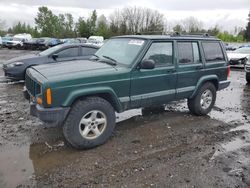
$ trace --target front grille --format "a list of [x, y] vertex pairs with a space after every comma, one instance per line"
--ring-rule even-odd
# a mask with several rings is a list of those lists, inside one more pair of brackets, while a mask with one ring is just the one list
[[26, 86], [26, 87], [28, 91], [32, 96], [36, 96], [36, 95], [41, 93], [41, 86], [36, 82], [29, 77], [30, 76], [26, 74], [25, 82]]

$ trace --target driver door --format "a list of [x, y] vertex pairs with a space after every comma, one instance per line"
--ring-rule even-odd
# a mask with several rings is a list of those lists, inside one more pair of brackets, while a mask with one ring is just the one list
[[174, 61], [173, 48], [173, 42], [165, 41], [167, 42], [153, 42], [144, 56], [142, 60], [149, 59], [155, 62], [155, 69], [143, 69], [137, 68], [132, 72], [131, 77], [131, 89], [130, 93], [131, 99], [131, 107], [135, 108], [143, 106], [148, 106], [167, 103], [167, 102], [175, 99], [176, 93], [176, 88], [177, 76], [176, 69]]

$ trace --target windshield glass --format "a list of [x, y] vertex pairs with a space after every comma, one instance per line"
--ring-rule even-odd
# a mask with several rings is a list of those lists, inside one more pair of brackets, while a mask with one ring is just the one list
[[43, 56], [47, 56], [52, 54], [56, 52], [57, 50], [61, 48], [61, 45], [57, 45], [57, 46], [52, 47], [44, 51], [39, 53], [39, 55]]
[[141, 39], [118, 38], [114, 39], [111, 39], [106, 42], [96, 53], [95, 55], [102, 59], [102, 58], [109, 57], [110, 60], [111, 58], [115, 60], [119, 63], [126, 65], [130, 65], [133, 61], [139, 52], [142, 48], [145, 42], [145, 41]]
[[250, 54], [250, 47], [241, 47], [243, 48], [236, 49], [234, 52], [236, 53], [249, 54]]

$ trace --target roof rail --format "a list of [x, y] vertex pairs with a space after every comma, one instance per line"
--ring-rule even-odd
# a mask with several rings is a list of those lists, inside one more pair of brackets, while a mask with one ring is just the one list
[[179, 37], [177, 36], [182, 37], [205, 37], [210, 38], [208, 37], [214, 38], [214, 36], [210, 36], [209, 33], [197, 33], [193, 34], [195, 33], [189, 34], [182, 34], [178, 32], [175, 32], [173, 33], [169, 36], [175, 37]]

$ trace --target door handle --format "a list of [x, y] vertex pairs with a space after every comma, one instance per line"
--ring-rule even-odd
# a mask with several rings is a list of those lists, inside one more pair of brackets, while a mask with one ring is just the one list
[[198, 66], [197, 65], [196, 70], [200, 70], [203, 69], [203, 66]]
[[174, 69], [170, 69], [172, 70], [168, 70], [165, 72], [170, 73], [175, 73], [177, 71]]

